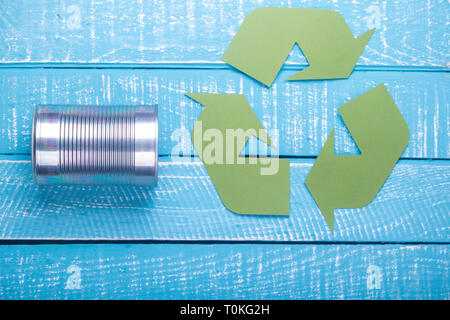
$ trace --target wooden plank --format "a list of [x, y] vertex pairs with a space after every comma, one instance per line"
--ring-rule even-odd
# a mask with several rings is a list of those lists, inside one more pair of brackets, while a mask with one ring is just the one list
[[159, 104], [160, 140], [159, 154], [164, 155], [176, 153], [182, 148], [193, 154], [189, 133], [203, 107], [183, 95], [188, 92], [244, 93], [260, 120], [274, 139], [274, 129], [278, 129], [279, 135], [278, 142], [280, 155], [289, 156], [317, 156], [331, 131], [336, 125], [336, 149], [338, 153], [355, 153], [356, 148], [343, 123], [335, 114], [338, 107], [381, 83], [385, 83], [410, 127], [410, 143], [402, 157], [415, 158], [450, 158], [448, 131], [450, 83], [445, 72], [413, 72], [355, 71], [349, 80], [290, 82], [285, 81], [295, 70], [284, 70], [269, 90], [234, 70], [122, 69], [2, 69], [0, 72], [0, 153], [30, 153], [30, 143], [32, 110], [35, 104]]
[[[335, 10], [341, 13], [355, 36], [375, 27], [376, 31], [359, 61], [359, 65], [434, 66], [448, 66], [449, 58], [448, 48], [449, 34], [447, 29], [448, 3], [444, 0], [431, 1], [411, 0], [380, 1], [372, 0], [326, 0], [318, 2], [307, 1], [295, 2], [281, 0], [275, 1], [226, 1], [212, 2], [208, 0], [196, 1], [173, 0], [169, 1], [153, 1], [125, 0], [77, 2], [69, 1], [39, 2], [29, 0], [17, 2], [5, 2], [0, 5], [0, 61], [5, 63], [18, 62], [84, 62], [135, 62], [140, 63], [189, 61], [206, 62], [218, 62], [245, 16], [255, 8], [267, 6], [324, 8]], [[306, 63], [305, 59], [298, 51], [291, 57], [293, 62]]]
[[290, 169], [291, 191], [291, 216], [253, 216], [239, 215], [226, 210], [201, 162], [160, 162], [158, 187], [154, 189], [140, 187], [58, 186], [38, 186], [32, 183], [30, 162], [4, 156], [0, 163], [0, 239], [85, 239], [134, 240], [138, 239], [155, 240], [220, 240], [305, 241], [382, 241], [445, 242], [450, 239], [450, 201], [448, 196], [450, 191], [450, 167], [448, 161], [400, 161], [373, 202], [367, 207], [360, 209], [336, 209], [335, 234], [331, 232], [304, 184], [304, 180], [314, 160], [292, 160]]
[[152, 244], [142, 245], [107, 244], [103, 245], [18, 245], [0, 246], [0, 299], [7, 299], [449, 299], [449, 245], [277, 245], [219, 244], [211, 245], [189, 244]]

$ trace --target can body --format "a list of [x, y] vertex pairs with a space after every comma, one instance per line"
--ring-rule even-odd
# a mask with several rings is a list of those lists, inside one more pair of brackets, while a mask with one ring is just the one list
[[83, 184], [104, 185], [129, 184], [154, 186], [157, 182], [158, 152], [158, 123], [157, 106], [77, 106], [55, 105], [37, 105], [34, 110], [32, 136], [32, 162], [33, 178], [36, 184]]

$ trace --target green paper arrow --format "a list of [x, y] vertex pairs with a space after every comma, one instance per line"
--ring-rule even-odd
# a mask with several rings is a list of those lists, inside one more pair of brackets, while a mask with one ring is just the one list
[[341, 106], [339, 112], [357, 145], [362, 155], [349, 155], [339, 156], [334, 154], [334, 128], [329, 136], [322, 150], [305, 180], [307, 186], [330, 227], [334, 229], [334, 218], [333, 209], [338, 208], [358, 208], [368, 205], [374, 198], [386, 180], [400, 156], [408, 144], [409, 136], [409, 130], [405, 121], [392, 98], [384, 85], [379, 85], [362, 95]]
[[321, 9], [283, 8], [266, 7], [257, 9], [247, 15], [224, 55], [222, 60], [267, 86], [271, 85], [295, 43], [299, 45], [310, 65], [305, 69], [287, 79], [289, 80], [330, 79], [348, 78], [372, 34], [375, 29], [370, 30], [357, 38], [354, 38], [343, 17], [336, 11]]
[[[196, 122], [190, 136], [195, 148], [207, 170], [222, 201], [227, 208], [235, 213], [244, 214], [289, 215], [289, 160], [276, 158], [239, 157], [239, 153], [245, 146], [250, 136], [254, 135], [264, 142], [272, 146], [272, 143], [266, 132], [243, 95], [229, 94], [214, 94], [188, 93], [187, 96], [205, 106], [205, 108]], [[255, 134], [242, 135], [242, 139], [234, 139], [230, 132], [236, 133], [238, 129], [250, 133], [253, 129]], [[278, 164], [275, 171], [275, 162], [270, 162], [276, 160]]]

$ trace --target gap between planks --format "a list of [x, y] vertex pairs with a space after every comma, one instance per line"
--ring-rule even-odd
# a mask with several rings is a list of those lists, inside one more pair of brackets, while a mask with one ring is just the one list
[[[158, 154], [159, 164], [163, 165], [172, 164], [188, 163], [197, 164], [202, 164], [198, 156], [184, 156], [175, 158], [170, 155], [166, 154]], [[31, 162], [31, 153], [0, 153], [0, 163], [2, 162], [6, 163], [11, 162], [20, 162], [24, 163]], [[399, 161], [438, 161], [449, 161], [450, 158], [424, 158], [404, 157], [400, 157]], [[301, 159], [310, 160], [315, 160], [318, 156], [306, 156], [284, 155], [280, 155], [279, 158], [282, 159], [303, 160]], [[174, 161], [174, 159], [178, 159], [181, 161]], [[290, 164], [295, 166], [295, 162]], [[249, 157], [255, 157], [250, 155]], [[188, 159], [192, 159], [189, 162]]]
[[144, 239], [124, 240], [110, 240], [106, 239], [102, 240], [97, 239], [93, 240], [75, 240], [41, 239], [37, 240], [29, 239], [7, 239], [5, 240], [0, 240], [0, 246], [5, 245], [76, 245], [81, 244], [85, 245], [106, 244], [168, 244], [191, 245], [195, 244], [202, 245], [246, 245], [250, 244], [261, 245], [330, 245], [413, 245], [449, 245], [450, 242], [440, 241], [355, 241], [286, 241], [242, 240], [148, 240]]
[[[156, 62], [138, 63], [84, 63], [62, 62], [43, 62], [21, 63], [0, 63], [0, 69], [194, 69], [227, 69], [234, 70], [234, 68], [223, 62], [219, 61], [215, 62], [193, 61], [154, 61]], [[356, 65], [353, 71], [372, 71], [411, 72], [449, 72], [450, 68], [443, 66], [400, 66], [378, 65]], [[295, 70], [299, 68], [305, 69], [309, 64], [291, 63], [286, 62], [280, 70]]]

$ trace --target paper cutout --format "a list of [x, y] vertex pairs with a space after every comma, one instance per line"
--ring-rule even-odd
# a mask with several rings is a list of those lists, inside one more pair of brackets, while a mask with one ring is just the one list
[[368, 205], [374, 198], [386, 180], [400, 156], [408, 144], [409, 136], [409, 129], [405, 121], [392, 98], [384, 85], [380, 85], [341, 106], [338, 110], [343, 120], [360, 150], [362, 155], [349, 155], [339, 156], [334, 154], [334, 128], [331, 133], [313, 166], [305, 180], [307, 186], [331, 229], [334, 230], [334, 218], [333, 209], [338, 208], [359, 208]]
[[[205, 106], [191, 133], [192, 142], [216, 188], [223, 203], [230, 211], [240, 214], [289, 215], [289, 160], [276, 158], [239, 157], [240, 151], [244, 148], [250, 136], [253, 135], [269, 145], [274, 146], [266, 132], [243, 95], [231, 94], [214, 94], [190, 93], [186, 96]], [[230, 133], [240, 129], [252, 131], [256, 134], [247, 135], [239, 141], [234, 141], [230, 148]], [[276, 173], [272, 166], [274, 163], [269, 164], [270, 161], [277, 161], [278, 167]], [[222, 136], [222, 146], [218, 141]], [[238, 163], [238, 161], [248, 162], [246, 164]], [[207, 155], [211, 159], [206, 159]]]
[[371, 30], [355, 39], [342, 16], [333, 10], [319, 9], [289, 8], [280, 8], [266, 7], [257, 9], [247, 15], [224, 55], [222, 60], [269, 87], [276, 77], [294, 44], [298, 43], [310, 65], [286, 80], [329, 79], [348, 78], [372, 34], [375, 29]]

